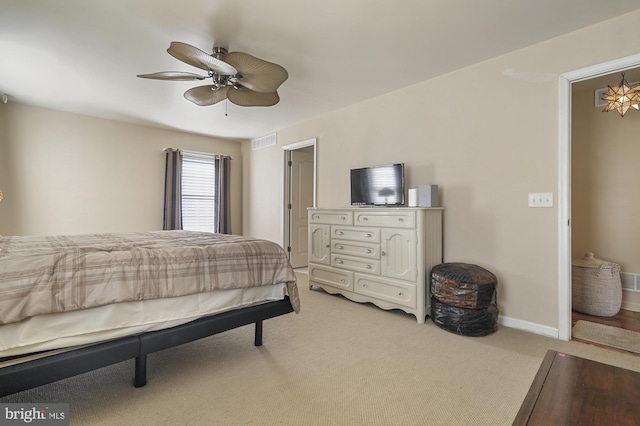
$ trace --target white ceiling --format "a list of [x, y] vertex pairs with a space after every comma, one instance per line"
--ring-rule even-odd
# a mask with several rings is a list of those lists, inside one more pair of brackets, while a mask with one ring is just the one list
[[[0, 0], [0, 93], [8, 93], [9, 100], [42, 107], [232, 139], [250, 139], [419, 82], [640, 8], [638, 0], [236, 0]], [[170, 41], [182, 41], [209, 52], [214, 45], [242, 51], [286, 67], [290, 78], [278, 89], [282, 101], [274, 107], [239, 107], [227, 102], [201, 108], [182, 98], [182, 92], [203, 82], [176, 82], [139, 79], [136, 74], [160, 71], [199, 71], [165, 53]]]

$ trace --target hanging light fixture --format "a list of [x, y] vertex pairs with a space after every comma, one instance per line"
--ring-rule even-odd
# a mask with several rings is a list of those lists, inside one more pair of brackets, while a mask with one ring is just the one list
[[617, 110], [621, 116], [624, 116], [627, 111], [631, 108], [638, 110], [640, 110], [640, 85], [630, 86], [622, 73], [622, 80], [618, 86], [608, 86], [608, 91], [603, 95], [602, 100], [608, 102], [608, 103], [603, 112], [608, 112], [612, 110]]

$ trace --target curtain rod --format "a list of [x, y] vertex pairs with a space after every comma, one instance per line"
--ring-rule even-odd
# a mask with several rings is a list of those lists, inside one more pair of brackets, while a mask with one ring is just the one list
[[174, 151], [178, 151], [180, 154], [185, 153], [189, 154], [202, 156], [209, 157], [219, 156], [228, 157], [231, 159], [233, 159], [232, 157], [226, 154], [210, 153], [195, 151], [185, 150], [177, 148], [172, 148], [168, 147], [163, 149], [163, 152], [167, 153], [166, 152], [171, 150]]

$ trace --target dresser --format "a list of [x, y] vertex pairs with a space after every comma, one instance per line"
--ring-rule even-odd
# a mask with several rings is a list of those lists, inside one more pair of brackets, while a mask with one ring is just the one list
[[309, 231], [309, 284], [311, 289], [318, 287], [332, 294], [340, 294], [353, 301], [360, 302], [370, 302], [383, 309], [399, 309], [416, 316], [418, 322], [423, 324], [430, 308], [429, 279], [431, 267], [442, 263], [442, 208], [382, 207], [355, 207], [330, 209], [312, 208], [308, 210]]

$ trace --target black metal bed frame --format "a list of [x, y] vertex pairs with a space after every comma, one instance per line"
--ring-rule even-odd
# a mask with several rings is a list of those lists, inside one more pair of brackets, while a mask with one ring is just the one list
[[249, 324], [255, 323], [255, 346], [262, 346], [263, 320], [293, 312], [289, 297], [285, 297], [283, 300], [275, 301], [233, 310], [195, 320], [172, 328], [139, 334], [76, 349], [0, 368], [0, 397], [43, 385], [124, 361], [135, 358], [134, 387], [146, 386], [147, 381], [147, 354], [173, 347]]

